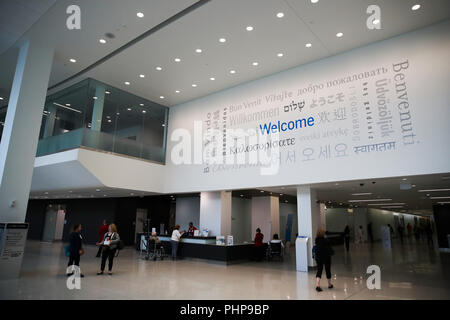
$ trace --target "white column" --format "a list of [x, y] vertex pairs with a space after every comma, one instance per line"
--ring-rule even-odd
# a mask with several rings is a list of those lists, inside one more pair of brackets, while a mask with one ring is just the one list
[[200, 230], [208, 228], [211, 236], [220, 236], [218, 235], [226, 236], [231, 235], [231, 192], [225, 191], [219, 191], [215, 192], [201, 192], [200, 201]]
[[252, 239], [254, 239], [256, 233], [256, 229], [260, 227], [261, 232], [264, 236], [264, 243], [272, 239], [273, 234], [277, 233], [278, 235], [280, 234], [279, 201], [279, 197], [268, 196], [263, 197], [252, 197], [252, 210], [251, 208], [252, 216]]
[[95, 95], [96, 98], [94, 102], [94, 103], [91, 126], [91, 130], [97, 131], [101, 131], [102, 122], [104, 105], [105, 95], [106, 88], [102, 85], [98, 85], [96, 88]]
[[321, 223], [320, 206], [317, 202], [316, 191], [312, 189], [308, 186], [298, 186], [297, 189], [297, 200], [298, 228], [298, 236], [308, 236], [308, 248], [307, 252], [308, 256], [308, 266], [311, 267], [315, 265], [315, 263], [312, 257], [312, 247], [314, 243], [316, 233]]
[[37, 145], [50, 73], [53, 60], [53, 49], [40, 47], [37, 43], [29, 41], [22, 45], [20, 49], [8, 107], [0, 148], [0, 222], [24, 222], [26, 213]]

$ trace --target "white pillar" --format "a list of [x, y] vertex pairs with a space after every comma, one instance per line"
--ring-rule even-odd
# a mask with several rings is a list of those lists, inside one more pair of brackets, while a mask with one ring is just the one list
[[252, 197], [252, 207], [251, 211], [252, 215], [251, 223], [252, 227], [252, 239], [254, 239], [256, 233], [256, 229], [260, 227], [261, 232], [264, 236], [264, 243], [272, 239], [273, 234], [280, 234], [279, 209], [279, 197], [268, 196], [266, 197]]
[[106, 87], [102, 85], [98, 85], [96, 88], [95, 95], [96, 98], [94, 102], [93, 112], [92, 117], [91, 126], [91, 130], [97, 131], [101, 131], [102, 122], [105, 96]]
[[314, 242], [316, 233], [321, 223], [320, 208], [319, 204], [317, 202], [316, 191], [312, 189], [308, 186], [298, 186], [297, 189], [297, 200], [298, 228], [298, 236], [308, 236], [308, 248], [307, 252], [308, 258], [308, 266], [311, 267], [315, 265], [315, 263], [312, 257], [312, 249]]
[[37, 145], [47, 90], [53, 59], [53, 49], [40, 47], [38, 43], [28, 41], [20, 47], [4, 128], [0, 148], [0, 222], [24, 222], [26, 213]]
[[215, 192], [201, 192], [200, 201], [200, 231], [207, 227], [211, 236], [220, 236], [218, 235], [226, 236], [231, 235], [231, 192], [225, 191], [219, 191]]

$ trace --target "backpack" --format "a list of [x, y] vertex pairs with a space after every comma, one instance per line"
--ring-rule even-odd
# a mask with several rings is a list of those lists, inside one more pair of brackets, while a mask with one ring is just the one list
[[65, 246], [64, 247], [64, 252], [66, 257], [70, 257], [70, 244]]

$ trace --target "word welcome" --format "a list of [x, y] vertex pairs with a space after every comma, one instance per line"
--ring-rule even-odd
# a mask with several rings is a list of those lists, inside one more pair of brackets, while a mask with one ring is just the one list
[[312, 117], [308, 117], [310, 118], [305, 118], [294, 120], [287, 122], [283, 122], [279, 121], [276, 123], [269, 122], [269, 123], [260, 124], [259, 127], [261, 131], [262, 135], [266, 134], [284, 132], [288, 130], [293, 131], [291, 130], [296, 130], [300, 128], [306, 127], [310, 127], [314, 126], [314, 118]]

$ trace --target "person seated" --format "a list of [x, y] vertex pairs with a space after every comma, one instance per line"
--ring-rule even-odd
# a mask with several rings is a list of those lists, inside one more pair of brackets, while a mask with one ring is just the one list
[[278, 234], [274, 234], [273, 237], [273, 239], [269, 242], [272, 243], [280, 243], [282, 248], [284, 248], [284, 244], [282, 240], [279, 239], [279, 235]]
[[152, 232], [152, 234], [150, 238], [150, 240], [154, 240], [156, 243], [160, 243], [161, 242], [159, 238], [158, 239], [157, 234], [156, 232]]
[[188, 236], [194, 236], [194, 232], [198, 229], [193, 225], [193, 222], [191, 222], [190, 221], [189, 226], [187, 233]]
[[[282, 257], [284, 254], [284, 244], [282, 240], [280, 240], [278, 234], [274, 234], [272, 239], [269, 244], [271, 245], [271, 250], [276, 250], [276, 252], [272, 251], [271, 252], [275, 254], [279, 254]], [[279, 245], [279, 246], [277, 249], [276, 246]], [[273, 245], [275, 246], [272, 246]]]

